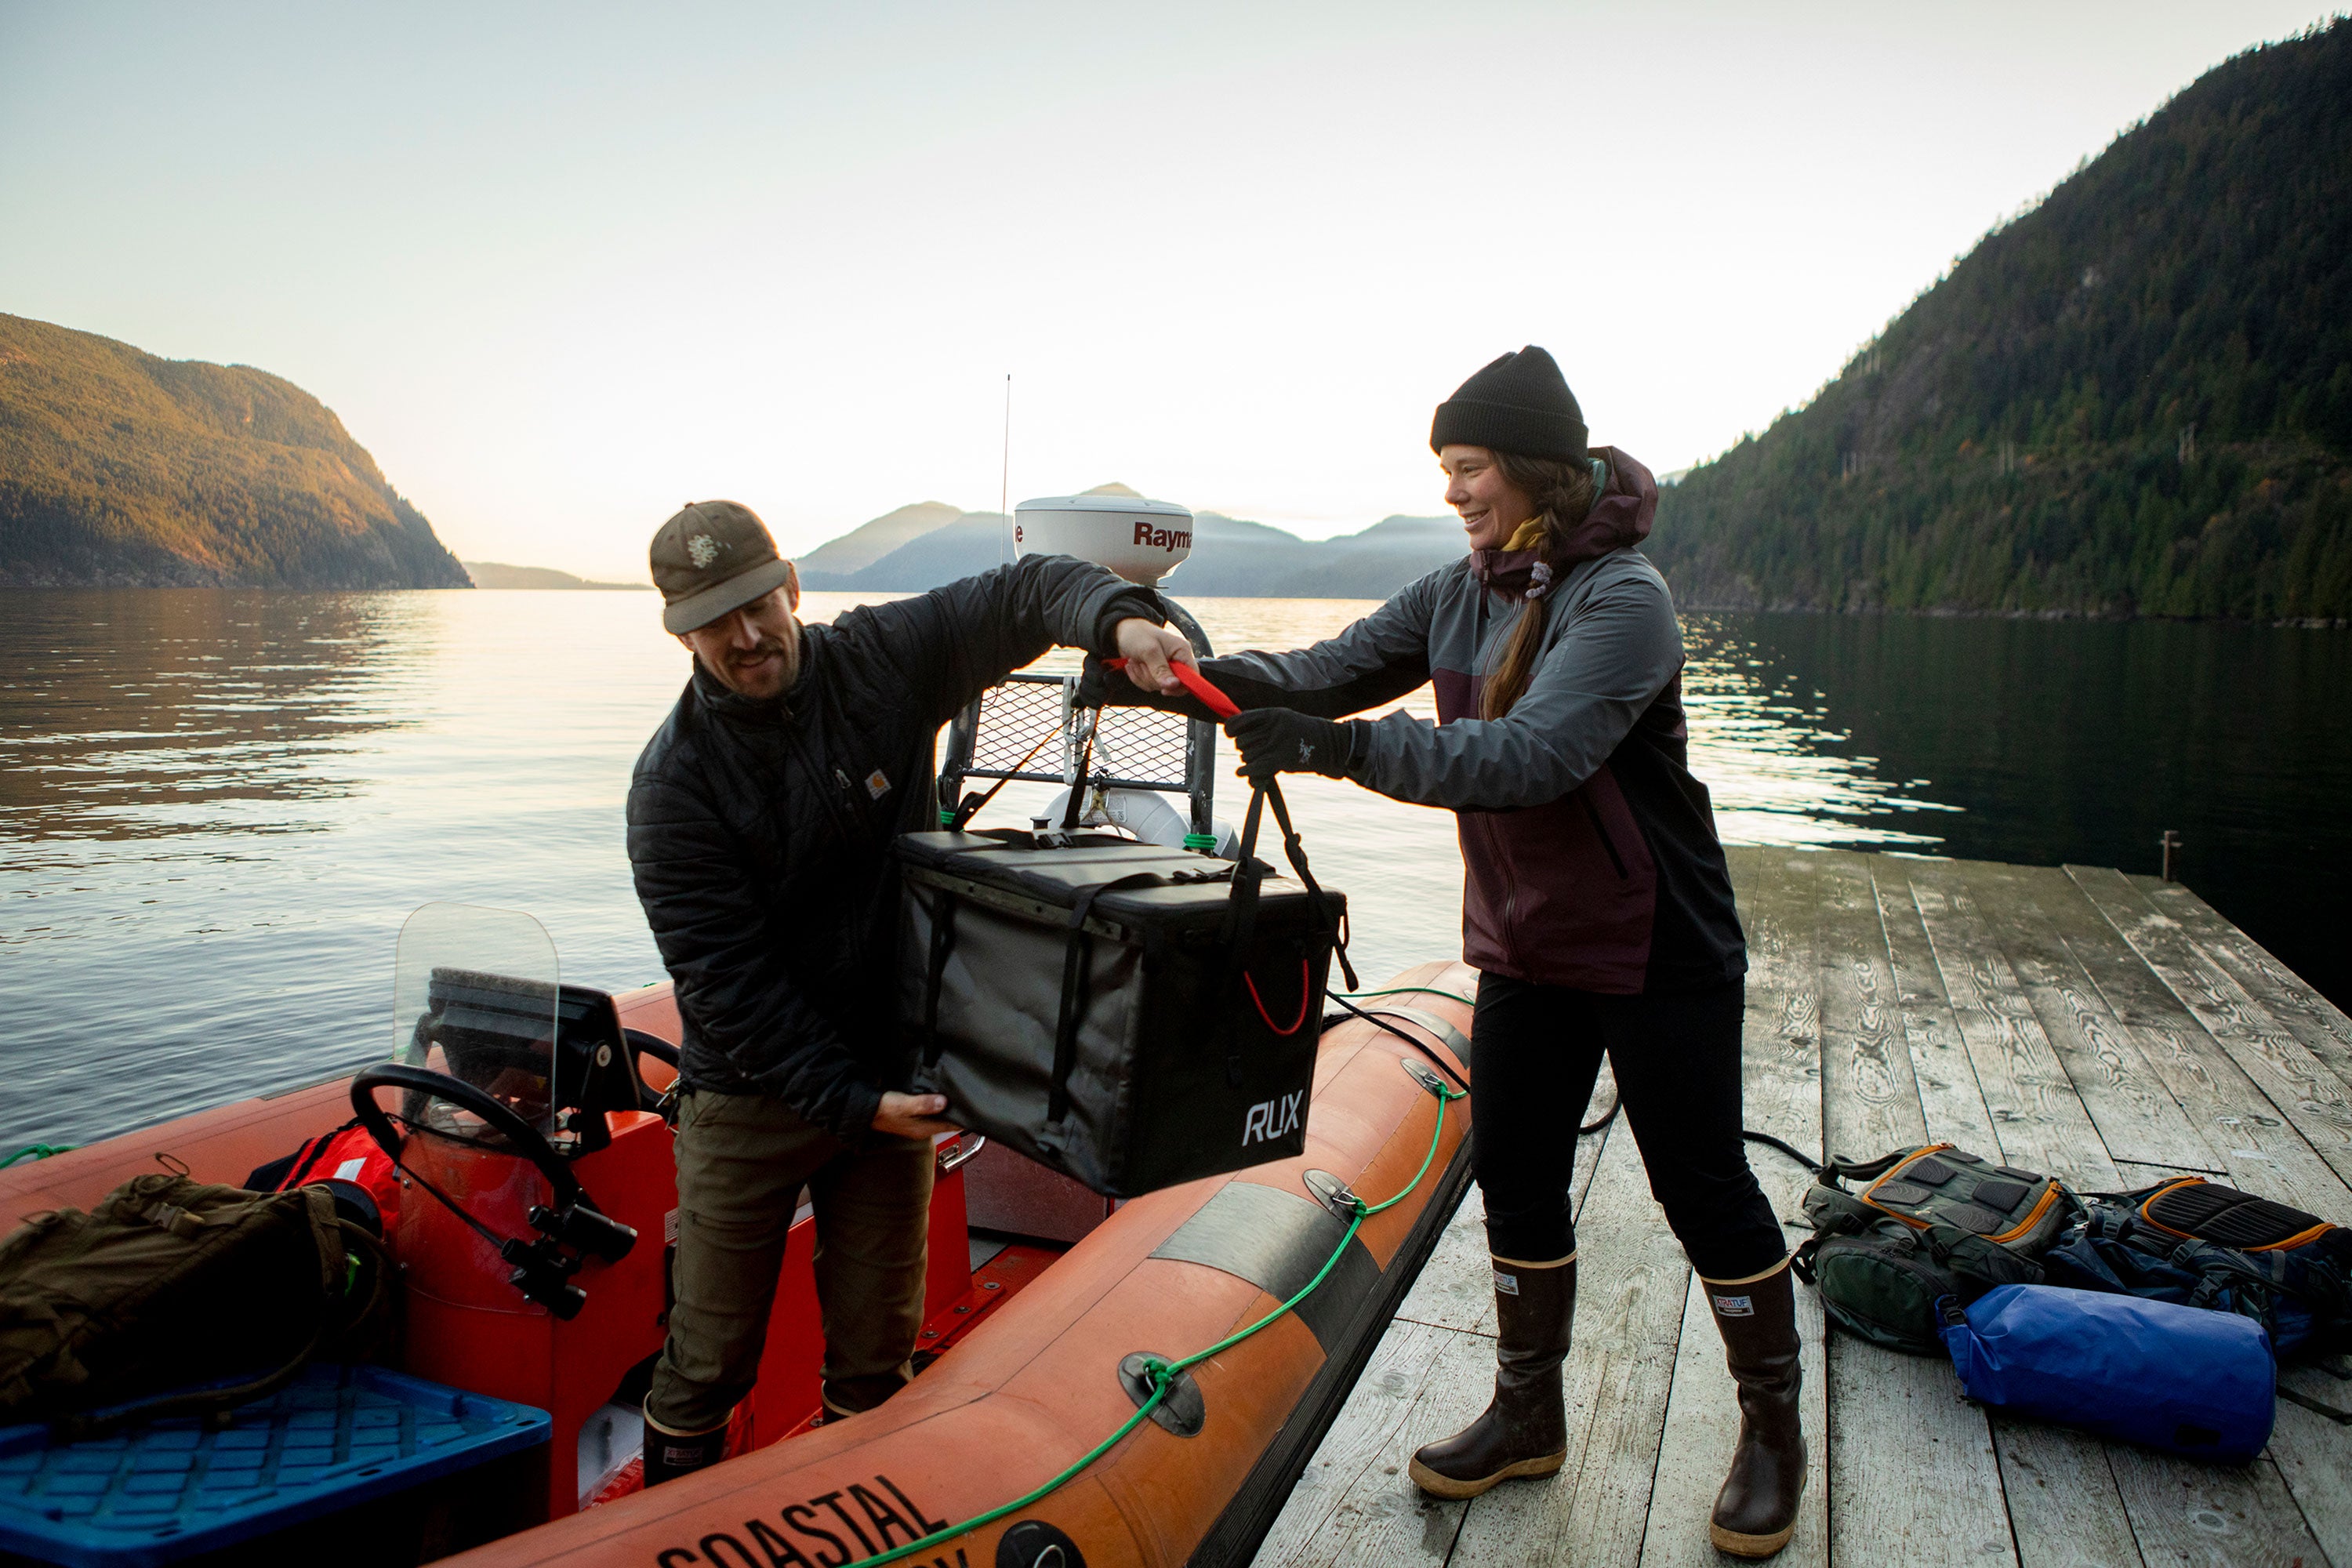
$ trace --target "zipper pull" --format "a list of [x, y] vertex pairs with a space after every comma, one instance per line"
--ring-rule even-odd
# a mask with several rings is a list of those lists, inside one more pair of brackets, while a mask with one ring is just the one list
[[844, 772], [837, 767], [833, 772], [837, 786], [845, 793], [850, 792], [852, 786], [851, 781]]

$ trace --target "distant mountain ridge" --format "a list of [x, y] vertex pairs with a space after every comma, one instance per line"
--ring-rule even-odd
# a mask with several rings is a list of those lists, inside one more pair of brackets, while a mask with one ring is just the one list
[[1648, 550], [1686, 605], [2339, 620], [2352, 616], [2352, 23], [2341, 19], [2216, 67], [1975, 249], [1894, 321], [1809, 404], [1665, 489]]
[[350, 589], [472, 586], [466, 571], [327, 407], [293, 384], [254, 368], [161, 359], [112, 339], [0, 313], [0, 586], [250, 586]]
[[466, 562], [461, 563], [477, 588], [494, 590], [551, 590], [651, 591], [652, 584], [590, 580], [555, 569], [490, 562]]
[[[1283, 530], [1213, 512], [1196, 512], [1191, 557], [1164, 581], [1169, 590], [1180, 595], [1381, 599], [1466, 552], [1457, 519], [1393, 516], [1357, 533], [1324, 541], [1306, 541]], [[940, 503], [922, 503], [884, 515], [798, 558], [803, 585], [814, 591], [922, 591], [1013, 559], [1008, 521], [1002, 512], [959, 512]], [[908, 537], [905, 533], [913, 513], [944, 519]], [[903, 540], [881, 554], [870, 554], [875, 541], [897, 537]], [[1125, 486], [1105, 485], [1090, 493], [1134, 494]], [[838, 563], [864, 558], [855, 568]]]

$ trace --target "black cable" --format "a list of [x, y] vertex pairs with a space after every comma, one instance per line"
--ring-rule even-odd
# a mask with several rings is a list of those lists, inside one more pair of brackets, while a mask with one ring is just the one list
[[1744, 1140], [1770, 1147], [1794, 1160], [1817, 1177], [1824, 1175], [1828, 1170], [1825, 1165], [1810, 1158], [1787, 1142], [1772, 1135], [1750, 1130], [1743, 1130], [1742, 1136]]
[[[411, 1168], [396, 1153], [389, 1156], [394, 1167], [408, 1176], [499, 1252], [509, 1239], [494, 1233], [429, 1180]], [[428, 1129], [417, 1129], [411, 1124], [413, 1130], [432, 1137], [440, 1135]]]
[[1589, 1123], [1580, 1126], [1577, 1131], [1578, 1137], [1587, 1136], [1603, 1130], [1616, 1118], [1622, 1107], [1622, 1093], [1614, 1098], [1608, 1110], [1600, 1118]]
[[1338, 1003], [1343, 1009], [1406, 1042], [1425, 1056], [1466, 1095], [1472, 1087], [1447, 1061], [1424, 1041], [1387, 1022], [1379, 1016], [1356, 1006], [1345, 997], [1327, 991], [1327, 999]]

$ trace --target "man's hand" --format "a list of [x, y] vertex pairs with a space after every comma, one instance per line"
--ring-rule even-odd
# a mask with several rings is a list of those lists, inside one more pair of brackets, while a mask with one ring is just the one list
[[1314, 772], [1335, 777], [1343, 776], [1352, 757], [1355, 736], [1349, 723], [1328, 721], [1280, 708], [1249, 709], [1223, 722], [1240, 754], [1244, 776], [1261, 781], [1281, 772]]
[[1188, 641], [1178, 632], [1137, 616], [1118, 621], [1114, 632], [1118, 653], [1128, 660], [1125, 673], [1138, 689], [1171, 696], [1181, 695], [1186, 689], [1170, 668], [1172, 661], [1195, 662], [1195, 657]]
[[948, 1107], [946, 1097], [935, 1094], [917, 1095], [885, 1090], [871, 1124], [877, 1131], [905, 1138], [929, 1138], [940, 1133], [961, 1131], [955, 1124], [938, 1118]]

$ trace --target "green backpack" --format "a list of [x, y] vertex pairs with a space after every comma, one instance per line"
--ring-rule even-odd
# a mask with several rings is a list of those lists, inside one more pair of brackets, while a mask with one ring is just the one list
[[[1816, 1234], [1798, 1248], [1793, 1266], [1798, 1276], [1819, 1289], [1826, 1315], [1836, 1324], [1874, 1343], [1912, 1354], [1943, 1356], [1938, 1300], [1952, 1296], [1964, 1305], [1999, 1284], [2041, 1284], [2045, 1275], [2038, 1259], [2082, 1207], [2055, 1178], [1992, 1163], [1948, 1144], [1937, 1143], [1899, 1151], [1868, 1163], [1832, 1160], [1804, 1197], [1804, 1215]], [[1867, 1183], [1859, 1192], [1847, 1189], [1846, 1181]]]
[[356, 1359], [377, 1347], [389, 1322], [388, 1258], [371, 1233], [339, 1216], [324, 1185], [265, 1194], [154, 1173], [120, 1186], [88, 1213], [67, 1208], [35, 1216], [0, 1244], [0, 1422], [51, 1421], [66, 1439], [98, 1436], [126, 1424], [167, 1415], [217, 1414], [276, 1391], [315, 1358]]

